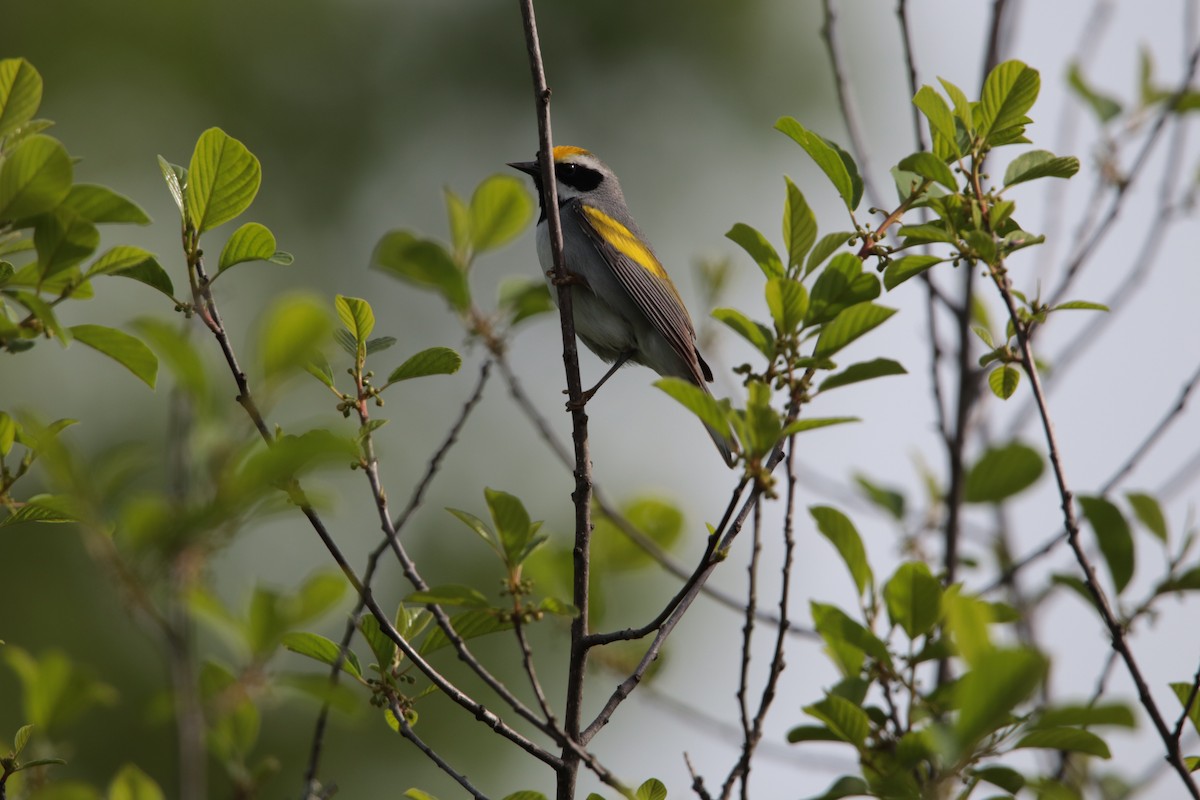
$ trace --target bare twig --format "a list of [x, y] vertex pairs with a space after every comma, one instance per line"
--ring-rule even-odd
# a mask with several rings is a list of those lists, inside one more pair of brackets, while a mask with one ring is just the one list
[[[620, 512], [609, 500], [599, 485], [593, 484], [593, 496], [595, 504], [603, 516], [615, 525], [617, 529], [668, 573], [684, 581], [692, 577], [694, 569], [687, 567], [664, 550]], [[495, 360], [509, 388], [510, 394], [522, 412], [535, 428], [541, 438], [565, 466], [570, 467], [574, 464], [570, 452], [555, 437], [546, 419], [538, 410], [504, 356], [500, 353]], [[706, 584], [702, 588], [702, 594], [723, 606], [740, 614], [743, 609], [743, 601], [720, 589]], [[780, 624], [779, 618], [773, 613], [760, 609], [755, 612], [758, 620], [775, 627]], [[810, 629], [794, 625], [788, 627], [789, 635], [801, 638], [815, 638], [815, 633]]]
[[404, 711], [397, 700], [393, 699], [390, 706], [391, 711], [398, 724], [398, 730], [401, 735], [410, 742], [441, 770], [449, 776], [465, 790], [476, 800], [488, 800], [487, 796], [480, 791], [470, 783], [466, 776], [452, 767], [434, 750], [427, 745], [421, 738], [416, 735], [406, 717]]
[[546, 720], [554, 729], [558, 727], [554, 713], [549, 704], [536, 672], [532, 651], [525, 633], [519, 609], [513, 615], [513, 630], [522, 654], [522, 664], [530, 683], [531, 689]]
[[837, 16], [833, 6], [834, 0], [822, 0], [823, 22], [820, 32], [828, 53], [841, 114], [844, 121], [868, 200], [872, 206], [881, 207], [885, 204], [873, 180], [869, 160], [869, 151], [864, 140], [856, 104], [853, 97], [836, 37]]
[[[781, 583], [778, 603], [779, 613], [782, 623], [777, 630], [773, 649], [760, 699], [752, 721], [748, 724], [743, 720], [744, 735], [741, 755], [722, 787], [721, 798], [728, 798], [735, 780], [740, 781], [742, 800], [749, 800], [749, 781], [752, 759], [762, 739], [766, 716], [775, 698], [778, 681], [785, 667], [784, 646], [788, 626], [791, 573], [795, 545], [794, 530], [794, 513], [798, 482], [795, 470], [795, 436], [788, 440], [786, 467], [787, 490], [785, 502], [785, 515], [783, 529], [784, 557], [781, 569]], [[743, 646], [749, 648], [749, 635]], [[760, 521], [756, 518], [756, 529]]]

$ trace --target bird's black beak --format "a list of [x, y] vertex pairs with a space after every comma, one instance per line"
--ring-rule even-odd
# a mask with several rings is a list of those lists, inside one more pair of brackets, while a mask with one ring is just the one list
[[540, 176], [540, 168], [537, 161], [531, 161], [527, 162], [510, 162], [506, 165], [533, 177], [536, 178]]

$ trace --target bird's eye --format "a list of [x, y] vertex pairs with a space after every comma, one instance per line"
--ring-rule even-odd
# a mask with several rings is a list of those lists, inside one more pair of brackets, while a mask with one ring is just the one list
[[578, 171], [578, 165], [571, 163], [567, 163], [560, 166], [563, 179], [569, 179], [574, 177]]

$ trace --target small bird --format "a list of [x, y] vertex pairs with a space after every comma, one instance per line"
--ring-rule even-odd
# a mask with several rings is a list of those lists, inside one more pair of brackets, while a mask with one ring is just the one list
[[[582, 396], [584, 404], [626, 361], [648, 366], [660, 375], [685, 379], [708, 392], [707, 382], [713, 381], [712, 372], [695, 347], [695, 330], [680, 295], [629, 212], [615, 173], [585, 148], [560, 146], [552, 149], [563, 235], [565, 263], [572, 285], [572, 304], [576, 333], [586, 346], [603, 361], [614, 364], [597, 384]], [[549, 282], [553, 264], [538, 161], [508, 163], [507, 165], [534, 177], [542, 207], [536, 234], [537, 254]], [[730, 443], [722, 433], [710, 427], [709, 432], [728, 466], [735, 463]], [[551, 295], [557, 303], [557, 292], [551, 284]]]

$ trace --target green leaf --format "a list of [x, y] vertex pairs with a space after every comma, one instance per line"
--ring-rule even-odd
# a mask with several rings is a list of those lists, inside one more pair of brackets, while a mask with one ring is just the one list
[[953, 115], [955, 119], [955, 133], [957, 137], [959, 125], [969, 134], [973, 134], [975, 130], [975, 113], [973, 113], [973, 105], [968, 99], [966, 95], [959, 87], [947, 80], [939, 77], [939, 82], [950, 99], [953, 106]]
[[229, 136], [219, 128], [210, 128], [200, 135], [189, 166], [187, 184], [184, 188], [186, 205], [190, 218], [198, 233], [203, 233], [237, 217], [247, 209], [257, 194], [261, 181], [261, 167], [259, 161], [240, 141]]
[[954, 695], [959, 714], [954, 728], [960, 752], [968, 752], [974, 744], [1007, 723], [1015, 707], [1031, 695], [1040, 684], [1047, 668], [1047, 663], [1044, 657], [1031, 648], [995, 649], [987, 657], [978, 661], [955, 685]]
[[1122, 110], [1121, 104], [1111, 97], [1098, 93], [1088, 85], [1083, 77], [1077, 62], [1072, 62], [1068, 70], [1068, 85], [1075, 93], [1089, 105], [1101, 123], [1106, 123], [1120, 114]]
[[1010, 60], [996, 66], [985, 79], [979, 109], [978, 133], [992, 140], [994, 134], [1022, 124], [1026, 114], [1036, 101], [1040, 88], [1040, 77], [1037, 71], [1016, 60]]
[[663, 783], [657, 779], [651, 778], [640, 785], [636, 791], [634, 796], [635, 800], [666, 800], [667, 796], [667, 789]]
[[465, 524], [478, 535], [495, 550], [499, 553], [498, 544], [491, 529], [479, 518], [468, 512], [451, 508], [445, 509]]
[[767, 278], [781, 277], [784, 273], [784, 266], [776, 250], [759, 231], [752, 227], [743, 223], [737, 223], [724, 235], [730, 240], [742, 247], [759, 266]]
[[35, 216], [55, 208], [68, 196], [72, 182], [73, 170], [70, 158], [62, 144], [52, 137], [39, 133], [25, 139], [9, 152], [0, 166], [0, 220], [16, 220]]
[[108, 356], [121, 364], [151, 388], [155, 386], [158, 367], [158, 359], [146, 345], [135, 337], [116, 329], [98, 325], [76, 325], [68, 329], [75, 340]]
[[180, 212], [182, 218], [187, 219], [187, 211], [185, 207], [184, 188], [187, 181], [187, 169], [181, 166], [173, 164], [158, 154], [157, 160], [170, 193]]
[[[283, 635], [280, 641], [283, 647], [291, 651], [332, 666], [337, 663], [342, 651], [340, 645], [325, 637], [310, 632], [291, 632]], [[362, 679], [362, 671], [356, 655], [350, 650], [346, 650], [340, 669], [353, 677]]]
[[1200, 590], [1200, 566], [1195, 566], [1181, 574], [1163, 581], [1156, 589], [1156, 594], [1163, 594], [1175, 592]]
[[857, 776], [841, 776], [824, 793], [807, 800], [843, 800], [841, 798], [866, 796], [871, 794], [871, 789], [865, 780]]
[[897, 521], [904, 521], [906, 501], [903, 493], [895, 489], [878, 484], [862, 474], [856, 474], [854, 478], [855, 482], [863, 491], [866, 496], [873, 504], [886, 511]]
[[854, 162], [844, 150], [828, 140], [808, 130], [793, 118], [783, 117], [777, 121], [775, 127], [802, 147], [833, 184], [851, 213], [859, 206], [863, 192], [863, 183]]
[[99, 232], [94, 225], [72, 210], [60, 207], [51, 213], [40, 216], [35, 228], [34, 240], [38, 253], [38, 274], [44, 279], [77, 265], [96, 250], [100, 240]]
[[778, 438], [783, 438], [811, 430], [842, 424], [862, 421], [857, 417], [842, 417], [816, 418], [806, 417], [790, 423], [779, 432]]
[[932, 255], [911, 255], [894, 259], [889, 262], [884, 272], [883, 280], [885, 288], [889, 291], [911, 278], [927, 270], [936, 264], [946, 260]]
[[317, 297], [304, 293], [288, 293], [277, 299], [267, 309], [260, 324], [259, 351], [265, 378], [276, 379], [292, 371], [305, 368], [328, 340], [332, 326], [326, 307]]
[[6, 456], [10, 453], [16, 438], [17, 428], [16, 422], [13, 419], [7, 412], [0, 411], [0, 457]]
[[1135, 728], [1137, 723], [1134, 713], [1127, 704], [1100, 704], [1098, 705], [1073, 705], [1047, 709], [1038, 717], [1036, 727], [1041, 728], [1075, 727], [1105, 725]]
[[500, 247], [510, 241], [522, 231], [532, 218], [534, 206], [529, 193], [521, 179], [505, 175], [495, 175], [486, 179], [477, 187], [470, 201], [469, 224], [471, 244], [476, 252], [482, 252]]
[[1103, 304], [1089, 301], [1067, 301], [1054, 306], [1052, 310], [1056, 311], [1061, 310], [1091, 310], [1105, 312], [1111, 311], [1109, 307]]
[[41, 502], [35, 497], [27, 501], [5, 518], [0, 521], [0, 528], [27, 522], [44, 523], [67, 523], [79, 521], [77, 517], [58, 507]]
[[856, 235], [851, 232], [834, 232], [821, 237], [814, 246], [809, 254], [805, 267], [804, 276], [810, 274], [835, 252], [840, 248], [846, 245]]
[[[512, 629], [511, 618], [498, 616], [492, 609], [474, 609], [452, 617], [451, 621], [454, 629], [463, 640], [469, 640], [481, 636]], [[435, 628], [425, 637], [418, 649], [420, 654], [427, 655], [450, 645], [450, 641], [440, 628]]]
[[925, 116], [933, 135], [936, 155], [944, 159], [961, 155], [957, 142], [957, 132], [954, 117], [947, 103], [932, 87], [925, 85], [914, 95], [913, 102]]
[[340, 320], [345, 328], [354, 338], [359, 348], [365, 351], [365, 345], [375, 325], [375, 318], [369, 303], [364, 299], [335, 295], [335, 307]]
[[1018, 442], [988, 449], [969, 471], [965, 481], [964, 501], [974, 503], [999, 503], [1033, 485], [1044, 471], [1044, 460], [1036, 450]]
[[405, 602], [414, 603], [481, 608], [488, 608], [491, 604], [487, 597], [477, 590], [468, 586], [457, 584], [444, 584], [424, 590], [411, 593], [405, 598]]
[[1140, 523], [1165, 545], [1168, 541], [1168, 529], [1164, 514], [1156, 498], [1149, 494], [1137, 492], [1127, 492], [1126, 497], [1133, 509], [1136, 516]]
[[620, 518], [610, 518], [598, 507], [594, 514], [595, 530], [592, 541], [592, 556], [598, 568], [625, 571], [649, 567], [656, 563], [643, 546], [625, 535], [626, 522], [663, 551], [668, 551], [674, 547], [684, 533], [684, 516], [678, 507], [667, 501], [654, 497], [639, 497], [624, 504], [620, 509]]
[[531, 790], [522, 790], [510, 794], [503, 798], [503, 800], [548, 800], [543, 793]]
[[728, 417], [728, 401], [719, 401], [708, 392], [684, 379], [669, 377], [656, 381], [654, 385], [686, 407], [706, 425], [728, 437], [729, 428]]
[[1071, 752], [1079, 752], [1105, 759], [1111, 758], [1111, 754], [1105, 742], [1095, 734], [1079, 728], [1048, 728], [1035, 730], [1026, 734], [1014, 745], [1014, 749], [1042, 748]]
[[416, 788], [411, 788], [405, 791], [404, 796], [413, 800], [437, 800], [437, 798], [429, 793]]
[[861, 260], [851, 253], [838, 253], [814, 281], [810, 294], [806, 325], [817, 325], [832, 319], [849, 306], [875, 299], [880, 294], [879, 279], [872, 273], [864, 272]]
[[155, 255], [141, 248], [127, 245], [118, 245], [105, 252], [92, 263], [85, 274], [87, 278], [121, 272], [137, 266], [147, 261], [155, 261]]
[[520, 499], [506, 492], [485, 488], [485, 495], [496, 533], [506, 557], [506, 563], [510, 566], [515, 566], [520, 563], [523, 551], [536, 529], [536, 525], [532, 524], [529, 515]]
[[803, 708], [804, 712], [824, 723], [840, 740], [852, 744], [857, 748], [863, 746], [870, 731], [870, 721], [868, 715], [861, 707], [837, 695], [829, 695], [824, 700]]
[[790, 729], [787, 734], [787, 741], [792, 744], [809, 741], [838, 742], [842, 740], [824, 725], [800, 725]]
[[942, 611], [947, 629], [959, 653], [970, 666], [977, 665], [991, 655], [994, 649], [990, 639], [989, 626], [994, 620], [994, 611], [990, 604], [975, 596], [963, 594], [959, 585], [952, 585], [942, 592]]
[[891, 622], [901, 626], [910, 639], [929, 634], [937, 623], [941, 614], [942, 588], [940, 583], [932, 574], [925, 563], [909, 561], [901, 564], [883, 588], [883, 594]]
[[813, 246], [817, 232], [817, 224], [813, 213], [803, 195], [789, 177], [785, 176], [787, 194], [785, 204], [783, 222], [783, 238], [788, 257], [788, 270], [801, 265], [805, 256]]
[[443, 191], [447, 209], [447, 214], [452, 244], [456, 254], [464, 254], [470, 245], [470, 213], [466, 203], [452, 189], [445, 187]]
[[940, 221], [916, 225], [902, 225], [897, 234], [903, 238], [905, 245], [939, 243], [957, 245], [958, 241], [955, 235]]
[[133, 279], [148, 285], [173, 299], [174, 288], [171, 279], [154, 255], [140, 248], [122, 245], [118, 245], [99, 257], [89, 268], [85, 277], [90, 278], [95, 276], [108, 274]]
[[1086, 517], [1096, 534], [1099, 545], [1108, 567], [1118, 595], [1127, 586], [1133, 575], [1135, 567], [1135, 549], [1131, 530], [1128, 523], [1119, 509], [1111, 502], [1101, 497], [1089, 496], [1080, 496], [1078, 499]]
[[764, 325], [751, 320], [739, 311], [731, 308], [718, 308], [713, 310], [711, 316], [726, 325], [744, 338], [766, 357], [771, 358], [774, 348], [774, 336], [772, 331]]
[[388, 233], [381, 239], [372, 256], [372, 266], [382, 270], [408, 283], [437, 291], [456, 311], [465, 311], [470, 305], [470, 291], [464, 274], [455, 263], [452, 257], [441, 244], [431, 240], [420, 239], [405, 231], [397, 230]]
[[32, 735], [34, 725], [25, 725], [18, 729], [14, 737], [12, 753], [15, 756], [19, 756], [26, 746]]
[[157, 317], [143, 317], [135, 320], [131, 325], [165, 363], [174, 375], [177, 382], [195, 398], [206, 398], [208, 382], [203, 360], [193, 339], [180, 330], [177, 326]]
[[134, 764], [125, 764], [114, 777], [109, 785], [106, 800], [162, 800], [164, 796], [163, 791], [153, 779]]
[[1018, 387], [1021, 375], [1020, 371], [1009, 365], [1002, 365], [993, 370], [988, 377], [988, 384], [994, 394], [1002, 400], [1007, 400], [1013, 395]]
[[1076, 157], [1056, 157], [1053, 153], [1043, 150], [1035, 150], [1021, 154], [1009, 164], [1004, 177], [1005, 187], [1045, 177], [1070, 178], [1079, 171], [1080, 163]]
[[782, 336], [793, 334], [799, 329], [808, 307], [808, 295], [804, 286], [797, 280], [786, 277], [768, 278], [765, 288], [766, 301], [777, 331]]
[[42, 78], [36, 69], [25, 58], [0, 59], [0, 137], [5, 136], [32, 118], [36, 113], [42, 99], [43, 85]]
[[863, 381], [886, 376], [907, 374], [905, 368], [896, 361], [884, 358], [878, 358], [873, 360], [854, 364], [841, 371], [825, 379], [819, 386], [819, 393]]
[[277, 257], [276, 239], [270, 230], [260, 223], [249, 222], [242, 225], [230, 236], [220, 254], [218, 265], [218, 274], [237, 264], [255, 260], [272, 261]]
[[452, 349], [444, 347], [433, 347], [422, 351], [410, 357], [390, 374], [388, 378], [388, 384], [416, 378], [434, 375], [447, 375], [456, 373], [462, 365], [462, 357]]
[[133, 201], [104, 186], [88, 184], [73, 184], [62, 203], [93, 223], [128, 223], [142, 225], [152, 222], [150, 217]]
[[[1200, 696], [1192, 697], [1192, 684], [1184, 682], [1171, 682], [1170, 687], [1186, 713], [1196, 732], [1200, 732]], [[1189, 697], [1192, 703], [1188, 706]]]
[[514, 326], [525, 319], [554, 310], [555, 306], [545, 280], [510, 277], [501, 282], [498, 292], [498, 306], [509, 310], [511, 315], [509, 324]]
[[1011, 768], [998, 765], [990, 765], [970, 771], [974, 776], [1001, 788], [1014, 795], [1025, 786], [1025, 778], [1021, 773]]
[[957, 192], [958, 186], [954, 174], [944, 161], [928, 151], [921, 151], [912, 154], [901, 160], [898, 165], [899, 169], [914, 173], [919, 176], [942, 185], [951, 192]]
[[856, 339], [883, 323], [895, 313], [896, 309], [881, 306], [868, 302], [863, 302], [852, 306], [842, 311], [822, 329], [813, 351], [813, 358], [822, 358], [832, 356]]
[[885, 644], [873, 633], [835, 606], [811, 601], [810, 606], [815, 630], [831, 647], [841, 643], [847, 643], [869, 655], [877, 661], [887, 665], [891, 665], [891, 657]]
[[852, 576], [859, 596], [863, 596], [866, 591], [873, 583], [874, 579], [861, 538], [852, 522], [845, 514], [829, 506], [814, 506], [809, 508], [809, 512], [816, 523], [819, 531], [836, 549]]

